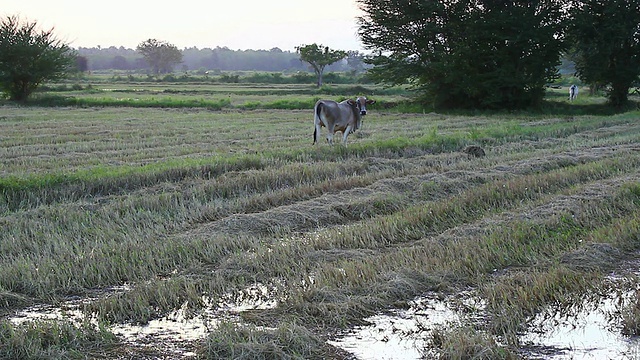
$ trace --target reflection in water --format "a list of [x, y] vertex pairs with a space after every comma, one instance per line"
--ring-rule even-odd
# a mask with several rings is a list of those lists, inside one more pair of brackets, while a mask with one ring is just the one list
[[172, 354], [181, 358], [186, 358], [195, 357], [197, 354], [190, 349], [192, 347], [189, 342], [206, 337], [209, 327], [217, 325], [211, 312], [207, 311], [195, 317], [186, 317], [188, 303], [185, 303], [182, 308], [160, 319], [151, 320], [146, 325], [115, 324], [111, 329], [113, 333], [125, 339], [128, 343], [135, 344], [139, 346], [147, 346], [152, 347], [166, 355]]
[[80, 323], [84, 320], [84, 314], [79, 309], [80, 304], [67, 303], [62, 307], [55, 307], [47, 305], [40, 305], [31, 307], [20, 311], [8, 320], [17, 325], [30, 321], [57, 320], [67, 319], [73, 322]]
[[[640, 339], [622, 336], [619, 327], [619, 309], [623, 301], [619, 298], [603, 300], [597, 307], [584, 305], [581, 311], [569, 316], [557, 316], [541, 315], [535, 319], [531, 331], [521, 337], [521, 342], [526, 348], [526, 358], [559, 360], [580, 359], [618, 359], [623, 360], [640, 359]], [[432, 299], [421, 299], [415, 301], [409, 310], [398, 310], [389, 315], [378, 315], [366, 319], [372, 325], [358, 328], [330, 343], [351, 353], [361, 360], [377, 359], [394, 360], [416, 360], [424, 358], [427, 341], [433, 329], [440, 325], [459, 322], [460, 317], [459, 306], [451, 307], [446, 304], [451, 302]], [[477, 315], [483, 307], [479, 301], [476, 305], [471, 299], [464, 307]]]
[[543, 314], [534, 319], [530, 332], [521, 338], [522, 343], [537, 351], [532, 351], [530, 355], [552, 360], [586, 359], [598, 360], [603, 359], [640, 359], [640, 342], [638, 338], [630, 338], [621, 334], [617, 307], [624, 303], [624, 298], [604, 299], [599, 304], [583, 306], [579, 312], [570, 316], [555, 315], [550, 317]]
[[[532, 321], [531, 330], [520, 338], [528, 358], [560, 360], [573, 359], [640, 359], [640, 339], [622, 336], [620, 328], [620, 310], [629, 299], [629, 293], [623, 296], [605, 299], [595, 305], [583, 304], [575, 314], [542, 314]], [[455, 298], [442, 300], [434, 297], [421, 298], [412, 302], [409, 308], [378, 315], [366, 319], [372, 325], [356, 328], [329, 343], [350, 352], [359, 359], [415, 360], [424, 358], [427, 340], [434, 329], [443, 325], [459, 323], [462, 317], [479, 316], [485, 306], [470, 294], [463, 294]], [[188, 303], [162, 319], [153, 320], [143, 326], [115, 324], [110, 329], [131, 344], [154, 347], [165, 353], [179, 354], [183, 358], [195, 356], [189, 343], [205, 337], [211, 329], [216, 327], [220, 320], [249, 309], [269, 309], [278, 305], [266, 285], [258, 284], [238, 293], [225, 296], [215, 302], [205, 297], [206, 309], [194, 317], [187, 317]], [[79, 309], [86, 299], [67, 302], [60, 307], [45, 306], [33, 307], [17, 313], [11, 320], [15, 325], [26, 321], [66, 319], [80, 323], [86, 319]]]
[[421, 359], [428, 335], [436, 326], [458, 321], [458, 315], [442, 301], [424, 297], [413, 302], [408, 310], [397, 310], [388, 315], [378, 315], [365, 319], [373, 325], [358, 328], [341, 338], [329, 343], [355, 355], [358, 359], [367, 360], [397, 359], [398, 360]]
[[[203, 297], [203, 303], [207, 306], [196, 316], [186, 316], [190, 313], [188, 301], [184, 303], [181, 308], [160, 319], [154, 319], [143, 325], [123, 324], [114, 324], [109, 327], [110, 331], [123, 338], [125, 342], [138, 346], [152, 348], [164, 354], [172, 354], [181, 358], [189, 358], [197, 355], [192, 351], [192, 342], [203, 338], [213, 329], [218, 326], [221, 319], [227, 319], [245, 310], [274, 308], [277, 304], [277, 300], [273, 300], [272, 291], [268, 287], [261, 284], [256, 284], [241, 291], [224, 295], [217, 302], [207, 297]], [[86, 320], [86, 315], [80, 310], [82, 305], [93, 299], [83, 299], [65, 302], [59, 307], [49, 306], [36, 306], [25, 309], [15, 314], [10, 321], [17, 325], [29, 321], [52, 320], [67, 320], [79, 324]], [[113, 293], [118, 292], [130, 291], [129, 286], [109, 289]]]

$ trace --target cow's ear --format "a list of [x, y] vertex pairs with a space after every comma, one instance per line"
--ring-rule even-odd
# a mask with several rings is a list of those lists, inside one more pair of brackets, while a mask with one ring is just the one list
[[356, 104], [355, 100], [351, 99], [348, 99], [347, 102], [348, 104], [353, 106], [354, 105]]
[[366, 103], [369, 104], [373, 104], [377, 101], [373, 100], [367, 100]]

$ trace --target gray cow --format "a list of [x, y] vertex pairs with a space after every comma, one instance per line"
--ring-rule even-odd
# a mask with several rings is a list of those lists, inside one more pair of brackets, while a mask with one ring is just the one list
[[333, 139], [334, 133], [339, 131], [343, 133], [343, 143], [346, 147], [348, 135], [354, 132], [361, 127], [362, 117], [367, 114], [366, 105], [375, 103], [375, 100], [369, 100], [363, 96], [356, 99], [357, 100], [349, 99], [345, 100], [339, 103], [332, 100], [318, 100], [314, 107], [314, 124], [315, 128], [314, 135], [314, 144], [318, 143], [322, 127], [326, 127], [328, 131], [327, 140], [329, 144], [333, 144]]

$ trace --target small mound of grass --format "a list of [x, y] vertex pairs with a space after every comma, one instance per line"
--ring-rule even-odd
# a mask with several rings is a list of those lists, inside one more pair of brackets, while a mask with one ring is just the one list
[[443, 360], [456, 359], [499, 360], [513, 360], [521, 358], [509, 349], [499, 345], [493, 337], [486, 333], [467, 326], [463, 327], [456, 327], [447, 329], [443, 327], [435, 329], [431, 334], [430, 343], [437, 354], [436, 358]]
[[0, 360], [19, 359], [82, 359], [98, 357], [112, 350], [118, 343], [116, 336], [102, 327], [98, 328], [87, 322], [77, 326], [70, 322], [57, 320], [55, 321], [42, 321], [28, 322], [18, 325], [14, 325], [8, 321], [0, 321]]
[[230, 323], [222, 323], [217, 329], [210, 333], [203, 346], [199, 351], [199, 356], [208, 359], [313, 359], [332, 358], [331, 351], [323, 341], [303, 327], [294, 324], [282, 325], [274, 330], [252, 326], [246, 326]]
[[636, 291], [633, 296], [630, 302], [626, 307], [622, 309], [621, 313], [622, 327], [622, 334], [629, 336], [636, 336], [640, 335], [640, 291]]

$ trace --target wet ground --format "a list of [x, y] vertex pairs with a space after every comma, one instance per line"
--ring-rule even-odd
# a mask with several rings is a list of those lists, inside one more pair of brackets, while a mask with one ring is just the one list
[[[618, 323], [616, 304], [621, 299], [607, 299], [598, 304], [582, 306], [582, 310], [569, 316], [556, 315], [552, 318], [542, 315], [534, 320], [530, 331], [520, 337], [526, 359], [549, 359], [558, 360], [581, 359], [640, 359], [640, 339], [622, 335]], [[430, 332], [437, 326], [444, 326], [459, 319], [459, 314], [447, 302], [433, 299], [421, 299], [414, 302], [411, 308], [384, 315], [377, 315], [367, 319], [371, 325], [355, 329], [331, 344], [353, 353], [360, 360], [415, 360], [429, 357], [425, 352]]]
[[[629, 297], [628, 293], [620, 296], [607, 298], [597, 303], [580, 304], [577, 311], [569, 315], [553, 314], [541, 314], [532, 323], [529, 331], [519, 339], [523, 345], [523, 356], [529, 359], [550, 359], [557, 360], [580, 359], [640, 359], [640, 339], [621, 335], [619, 323], [619, 309]], [[460, 308], [474, 308], [481, 313], [483, 304], [473, 299], [472, 294], [462, 294], [454, 298], [428, 297], [413, 300], [408, 309], [400, 309], [366, 318], [370, 325], [359, 327], [342, 334], [329, 343], [346, 351], [361, 360], [417, 360], [429, 357], [428, 340], [431, 332], [436, 328], [458, 323], [462, 316], [469, 316], [469, 311], [464, 311], [465, 315], [461, 315]], [[182, 308], [164, 318], [151, 321], [145, 325], [118, 325], [111, 328], [113, 332], [137, 347], [147, 347], [150, 352], [161, 353], [172, 358], [195, 358], [195, 341], [204, 338], [210, 329], [215, 327], [219, 319], [244, 310], [270, 307], [274, 304], [259, 302], [252, 305], [247, 299], [239, 303], [219, 304], [193, 318], [186, 318]], [[69, 319], [82, 322], [82, 314], [78, 309], [80, 302], [71, 300], [62, 307], [38, 306], [21, 311], [10, 319], [15, 323], [40, 319]]]

